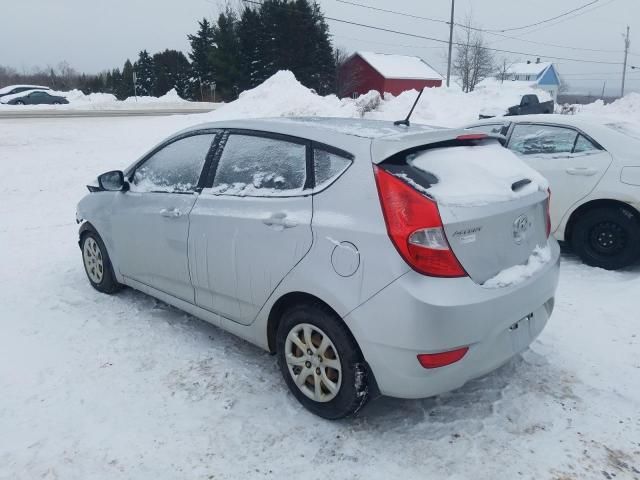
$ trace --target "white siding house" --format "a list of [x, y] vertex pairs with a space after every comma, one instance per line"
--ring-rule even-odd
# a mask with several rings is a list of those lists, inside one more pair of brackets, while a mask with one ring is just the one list
[[560, 76], [555, 65], [549, 62], [541, 62], [539, 58], [536, 62], [517, 63], [508, 68], [506, 79], [515, 82], [521, 82], [529, 84], [537, 88], [547, 91], [552, 97], [556, 101], [561, 82]]

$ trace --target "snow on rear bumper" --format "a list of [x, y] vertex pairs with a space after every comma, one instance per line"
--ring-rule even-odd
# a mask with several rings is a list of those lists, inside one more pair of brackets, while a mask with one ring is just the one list
[[[496, 289], [485, 289], [468, 278], [446, 279], [427, 277], [412, 271], [402, 276], [348, 315], [345, 320], [355, 337], [375, 377], [381, 394], [403, 398], [423, 398], [446, 392], [459, 387], [468, 381], [492, 371], [526, 348], [542, 331], [552, 311], [559, 273], [559, 248], [556, 241], [551, 240], [552, 259], [538, 274], [519, 285]], [[469, 350], [462, 360], [446, 367], [428, 370], [421, 367], [417, 359], [418, 354], [451, 350], [468, 345]], [[520, 328], [511, 329], [517, 322]]]

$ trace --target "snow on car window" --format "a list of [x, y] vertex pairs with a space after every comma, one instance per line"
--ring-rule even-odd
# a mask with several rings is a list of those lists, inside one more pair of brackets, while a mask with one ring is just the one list
[[640, 140], [640, 128], [636, 125], [631, 123], [623, 122], [617, 122], [615, 123], [610, 123], [606, 124], [606, 126], [618, 132], [637, 140]]
[[303, 190], [306, 179], [306, 145], [276, 139], [237, 134], [231, 134], [227, 141], [220, 159], [211, 193], [234, 195], [265, 196], [280, 195], [294, 195], [299, 193]]
[[347, 159], [320, 149], [314, 149], [314, 165], [316, 189], [322, 189], [345, 170], [352, 163]]
[[173, 142], [156, 153], [136, 169], [131, 186], [131, 191], [146, 192], [154, 191], [167, 192], [185, 192], [192, 191], [197, 185], [208, 152], [214, 137], [212, 133], [187, 137]]
[[[442, 205], [469, 206], [485, 205], [491, 203], [507, 201], [529, 195], [539, 190], [547, 191], [548, 183], [543, 176], [528, 166], [512, 152], [502, 147], [499, 142], [492, 140], [479, 145], [428, 149], [407, 155], [407, 161], [411, 166], [436, 177], [438, 182], [426, 189], [417, 187], [421, 191], [433, 197]], [[531, 181], [520, 189], [514, 191], [512, 187], [514, 183], [523, 180]]]
[[571, 129], [560, 127], [541, 125], [516, 125], [509, 142], [508, 148], [522, 155], [535, 155], [565, 153], [571, 153], [575, 143], [577, 132]]

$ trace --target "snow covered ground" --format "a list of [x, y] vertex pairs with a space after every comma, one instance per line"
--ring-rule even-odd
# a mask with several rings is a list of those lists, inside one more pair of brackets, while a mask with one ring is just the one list
[[[231, 479], [258, 478], [415, 479], [438, 478], [463, 479], [640, 479], [640, 266], [621, 272], [609, 272], [581, 265], [571, 254], [565, 254], [555, 312], [547, 328], [529, 350], [493, 374], [440, 397], [418, 401], [380, 399], [369, 404], [357, 418], [338, 422], [324, 421], [306, 412], [289, 393], [271, 356], [238, 339], [130, 288], [112, 297], [93, 291], [83, 273], [74, 217], [76, 203], [86, 192], [84, 185], [100, 172], [128, 165], [155, 142], [178, 129], [206, 119], [296, 112], [357, 116], [356, 106], [334, 99], [318, 102], [299, 90], [300, 102], [280, 102], [274, 85], [271, 101], [263, 104], [249, 92], [242, 100], [209, 114], [174, 117], [0, 120], [0, 401], [0, 479]], [[454, 94], [433, 92], [429, 105], [450, 105], [447, 113], [423, 107], [415, 112], [425, 122], [447, 124], [467, 121]], [[397, 117], [402, 107], [386, 102], [370, 116]], [[468, 100], [474, 106], [489, 102], [482, 93]]]

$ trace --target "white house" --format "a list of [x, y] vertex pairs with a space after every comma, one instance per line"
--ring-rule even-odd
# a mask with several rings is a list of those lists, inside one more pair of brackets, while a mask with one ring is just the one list
[[518, 63], [514, 64], [508, 69], [505, 81], [509, 80], [515, 82], [521, 82], [529, 84], [534, 87], [547, 91], [552, 97], [556, 101], [561, 82], [560, 76], [556, 67], [553, 63], [547, 62], [541, 62], [539, 57], [535, 63], [528, 61], [525, 63]]

